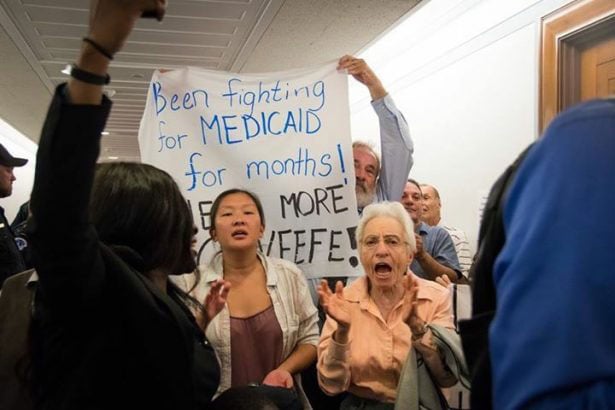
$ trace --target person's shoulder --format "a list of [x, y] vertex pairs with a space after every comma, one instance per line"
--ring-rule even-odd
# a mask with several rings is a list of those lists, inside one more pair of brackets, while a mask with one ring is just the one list
[[174, 283], [184, 290], [196, 295], [204, 297], [208, 293], [212, 283], [217, 280], [223, 278], [223, 273], [221, 263], [221, 255], [215, 254], [208, 263], [198, 265], [198, 269], [199, 273], [198, 278], [194, 273], [190, 273], [181, 275], [173, 275], [169, 277]]
[[423, 229], [427, 232], [427, 235], [436, 238], [449, 238], [450, 236], [448, 230], [443, 227], [438, 225], [434, 226], [429, 225], [425, 223], [423, 223], [422, 228]]
[[449, 233], [449, 234], [458, 232], [462, 232], [461, 230], [455, 227], [448, 225], [442, 224], [436, 225], [440, 227], [441, 227]]
[[222, 259], [221, 253], [217, 253], [205, 264], [199, 265], [199, 269], [201, 273], [201, 279], [206, 282], [210, 282], [220, 278], [223, 276]]
[[598, 117], [606, 116], [615, 118], [615, 98], [609, 98], [605, 99], [595, 99], [578, 104], [564, 111], [554, 119], [552, 125], [554, 126], [563, 125], [570, 121], [583, 120]]
[[464, 231], [458, 228], [445, 225], [441, 225], [447, 232], [451, 237], [454, 241], [455, 239], [459, 240], [466, 240], [467, 236]]
[[292, 277], [303, 277], [303, 273], [299, 267], [294, 263], [285, 259], [277, 258], [278, 257], [265, 256], [265, 260], [266, 260], [269, 267], [274, 268], [278, 274], [291, 276]]
[[429, 280], [415, 276], [418, 281], [419, 289], [419, 297], [428, 297], [434, 300], [439, 299], [448, 298], [450, 293], [449, 289], [441, 285], [434, 281]]
[[443, 227], [438, 225], [434, 226], [429, 225], [425, 224], [426, 228], [428, 231], [429, 232], [438, 233], [436, 234], [447, 233], [448, 235], [448, 230]]
[[367, 278], [365, 275], [360, 277], [356, 280], [344, 288], [344, 297], [347, 301], [354, 302], [358, 302], [368, 294], [368, 287]]
[[598, 99], [592, 100], [578, 104], [564, 111], [555, 117], [545, 132], [544, 138], [536, 145], [541, 146], [560, 143], [561, 135], [565, 135], [570, 134], [570, 136], [585, 143], [588, 136], [580, 134], [580, 130], [598, 135], [607, 135], [612, 136], [613, 134], [609, 127], [605, 127], [602, 121], [606, 121], [615, 124], [615, 98], [608, 99]]
[[[557, 115], [549, 125], [541, 138], [533, 144], [518, 167], [517, 175], [511, 183], [511, 194], [528, 186], [533, 188], [532, 192], [536, 195], [540, 195], [544, 201], [545, 191], [541, 185], [545, 179], [552, 187], [555, 182], [559, 184], [566, 184], [570, 182], [570, 178], [579, 177], [580, 173], [590, 169], [599, 164], [612, 164], [614, 150], [610, 149], [615, 142], [615, 134], [611, 131], [615, 126], [615, 99], [598, 99], [588, 101], [574, 106]], [[510, 198], [516, 197], [510, 194], [506, 202], [506, 206], [511, 203]], [[570, 166], [570, 160], [575, 160], [575, 167]], [[556, 191], [547, 189], [547, 193]]]
[[447, 295], [449, 292], [448, 288], [445, 287], [437, 283], [437, 282], [426, 279], [416, 276], [415, 275], [415, 279], [418, 281], [419, 287], [419, 288], [423, 287], [423, 288], [427, 289], [435, 294], [438, 294]]

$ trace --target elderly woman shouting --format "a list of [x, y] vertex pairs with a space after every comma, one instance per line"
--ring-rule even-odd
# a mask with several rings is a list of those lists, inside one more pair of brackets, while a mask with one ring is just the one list
[[447, 289], [434, 282], [418, 278], [408, 270], [416, 249], [412, 221], [399, 203], [384, 202], [370, 205], [365, 209], [356, 231], [361, 263], [366, 275], [344, 289], [341, 282], [336, 283], [336, 288], [333, 293], [324, 280], [319, 289], [320, 302], [328, 316], [320, 339], [318, 351], [318, 374], [320, 387], [329, 394], [337, 394], [345, 391], [349, 392], [340, 409], [393, 409], [396, 398], [396, 391], [403, 366], [412, 346], [422, 356], [435, 383], [442, 388], [455, 384], [456, 379], [443, 362], [427, 325], [434, 323], [453, 330], [451, 306]]

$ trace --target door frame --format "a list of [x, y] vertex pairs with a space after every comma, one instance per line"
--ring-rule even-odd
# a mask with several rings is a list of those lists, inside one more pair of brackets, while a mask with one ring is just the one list
[[580, 81], [579, 48], [588, 41], [603, 35], [607, 32], [615, 29], [615, 8], [612, 0], [576, 0], [545, 16], [541, 20], [540, 86], [539, 121], [539, 130], [541, 134], [553, 118], [562, 110], [580, 101]]

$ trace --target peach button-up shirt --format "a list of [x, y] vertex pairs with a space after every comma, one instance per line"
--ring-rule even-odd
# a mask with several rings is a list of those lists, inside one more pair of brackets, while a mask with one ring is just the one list
[[[321, 336], [318, 348], [318, 378], [321, 388], [330, 395], [346, 391], [360, 397], [385, 402], [394, 402], [401, 370], [411, 346], [411, 330], [401, 317], [402, 301], [393, 309], [388, 324], [383, 318], [373, 299], [369, 297], [367, 277], [362, 277], [344, 289], [344, 298], [350, 302], [351, 325], [347, 344], [339, 344], [331, 338], [338, 325], [332, 318], [327, 317]], [[422, 279], [413, 275], [419, 282], [417, 312], [418, 316], [429, 324], [436, 324], [454, 329], [450, 298], [448, 289], [434, 282]]]

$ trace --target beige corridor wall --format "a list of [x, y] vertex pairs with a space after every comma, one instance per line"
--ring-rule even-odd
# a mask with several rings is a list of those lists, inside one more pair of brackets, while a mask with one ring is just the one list
[[[431, 0], [361, 54], [380, 76], [408, 121], [415, 145], [415, 163], [410, 177], [438, 186], [442, 197], [444, 223], [465, 230], [474, 250], [476, 246], [480, 214], [484, 199], [492, 183], [505, 168], [527, 145], [537, 138], [538, 81], [540, 42], [540, 18], [570, 1], [568, 0]], [[366, 92], [356, 85], [351, 88], [351, 103], [353, 138], [377, 141], [378, 130], [376, 117], [371, 110]]]

